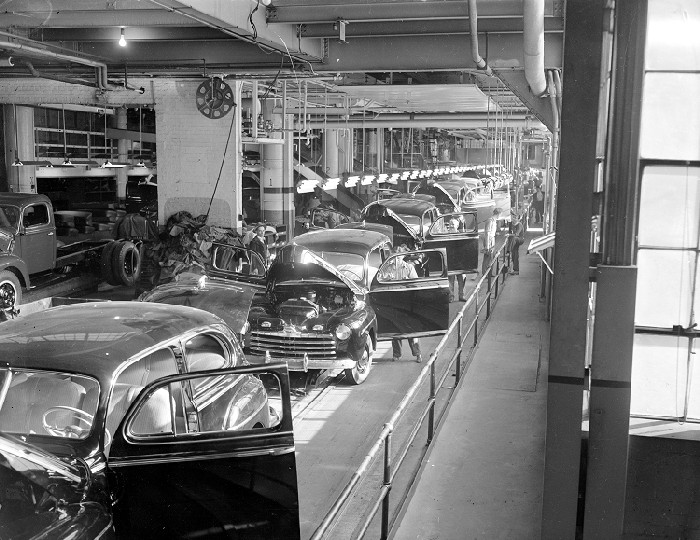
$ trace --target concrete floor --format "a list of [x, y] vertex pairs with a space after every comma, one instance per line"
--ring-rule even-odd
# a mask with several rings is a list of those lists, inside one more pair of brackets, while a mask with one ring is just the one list
[[540, 267], [537, 255], [526, 255], [522, 246], [520, 276], [510, 276], [477, 349], [463, 384], [453, 401], [415, 483], [392, 535], [393, 540], [535, 539], [540, 537], [540, 529], [544, 459], [548, 333], [549, 325], [544, 319], [544, 305], [539, 301]]

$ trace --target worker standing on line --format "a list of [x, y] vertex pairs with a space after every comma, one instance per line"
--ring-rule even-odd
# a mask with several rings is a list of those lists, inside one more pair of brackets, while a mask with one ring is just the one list
[[500, 212], [499, 208], [494, 208], [491, 217], [486, 220], [484, 227], [484, 234], [482, 238], [482, 251], [483, 255], [482, 264], [482, 275], [486, 274], [490, 269], [495, 249], [495, 237], [497, 225], [497, 218]]
[[[388, 281], [395, 281], [418, 278], [415, 265], [405, 261], [404, 256], [398, 256], [393, 259], [392, 264], [388, 265], [382, 272], [381, 279]], [[392, 338], [392, 361], [401, 360], [402, 348], [401, 338]], [[418, 363], [422, 362], [422, 357], [419, 342], [417, 338], [407, 338], [411, 350]], [[410, 251], [405, 244], [402, 244], [396, 247], [393, 253], [397, 254]]]

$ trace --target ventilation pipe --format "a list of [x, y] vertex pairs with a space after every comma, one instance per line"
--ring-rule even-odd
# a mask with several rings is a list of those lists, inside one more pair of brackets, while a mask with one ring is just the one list
[[523, 0], [523, 11], [524, 23], [523, 27], [525, 76], [531, 91], [537, 97], [543, 97], [547, 90], [547, 83], [544, 68], [544, 6], [545, 0]]
[[483, 71], [487, 76], [492, 76], [492, 72], [491, 69], [483, 58], [479, 55], [477, 24], [477, 13], [476, 0], [468, 0], [468, 14], [469, 18], [470, 34], [472, 57], [477, 66], [478, 69]]

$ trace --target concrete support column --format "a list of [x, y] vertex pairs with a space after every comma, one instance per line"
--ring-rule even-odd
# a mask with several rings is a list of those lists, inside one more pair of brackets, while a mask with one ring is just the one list
[[611, 71], [611, 102], [604, 188], [605, 196], [601, 250], [603, 264], [598, 266], [591, 376], [588, 463], [583, 531], [584, 540], [619, 538], [623, 536], [628, 463], [631, 384], [637, 273], [635, 264], [639, 208], [640, 177], [639, 148], [647, 27], [647, 3], [636, 0], [619, 0], [615, 5], [613, 60]]
[[13, 167], [12, 163], [17, 159], [26, 160], [35, 160], [34, 129], [34, 109], [30, 107], [3, 105], [3, 112], [5, 120], [4, 125], [5, 154], [7, 158], [6, 166], [7, 180], [7, 188], [12, 192], [36, 193], [36, 167], [32, 165], [26, 165], [19, 167]]
[[326, 129], [324, 132], [323, 146], [325, 171], [330, 177], [339, 177], [339, 161], [338, 130], [330, 129]]
[[569, 0], [566, 4], [566, 41], [564, 63], [564, 95], [561, 123], [560, 179], [558, 199], [550, 339], [544, 484], [541, 537], [545, 539], [576, 538], [576, 528], [581, 450], [581, 427], [586, 353], [589, 280], [589, 252], [592, 196], [597, 169], [596, 152], [605, 0]]
[[[158, 196], [159, 222], [164, 223], [176, 212], [186, 210], [194, 216], [207, 215], [207, 225], [237, 228], [241, 205], [240, 197], [241, 189], [240, 138], [240, 107], [219, 119], [211, 119], [201, 114], [193, 104], [199, 81], [161, 80], [156, 82], [156, 134], [158, 153]], [[236, 102], [240, 103], [240, 81], [227, 81], [234, 93]]]
[[[127, 167], [116, 169], [117, 187], [117, 198], [119, 202], [125, 202], [126, 198], [127, 176]], [[118, 161], [123, 162], [127, 162], [128, 150], [131, 141], [124, 139], [118, 139], [117, 143]], [[116, 116], [114, 119], [117, 129], [127, 129], [127, 109], [124, 107], [119, 107], [116, 112]]]
[[338, 131], [338, 146], [340, 154], [342, 158], [339, 162], [339, 173], [349, 172], [353, 172], [353, 130], [349, 129], [344, 129]]
[[[289, 228], [293, 225], [294, 205], [294, 187], [292, 161], [293, 154], [289, 155], [294, 147], [283, 138], [290, 131], [272, 132], [271, 137], [280, 143], [270, 143], [261, 145], [261, 153], [262, 163], [261, 180], [263, 195], [261, 207], [265, 221], [276, 224], [284, 224]], [[283, 123], [282, 115], [271, 113], [272, 105], [265, 104], [266, 111], [272, 119], [273, 125], [279, 125]]]

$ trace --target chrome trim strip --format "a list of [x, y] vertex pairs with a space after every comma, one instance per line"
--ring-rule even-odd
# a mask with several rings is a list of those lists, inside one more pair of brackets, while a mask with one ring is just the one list
[[211, 460], [231, 458], [243, 458], [265, 456], [280, 456], [295, 452], [295, 446], [280, 448], [268, 448], [212, 454], [208, 455], [198, 454], [184, 456], [170, 455], [171, 454], [142, 458], [126, 457], [116, 458], [110, 459], [110, 467], [116, 468], [128, 466], [134, 466], [175, 463], [192, 461]]

